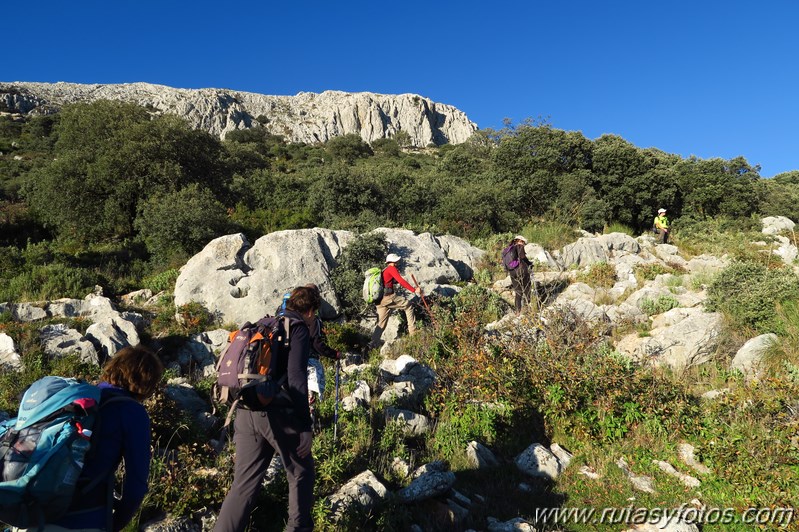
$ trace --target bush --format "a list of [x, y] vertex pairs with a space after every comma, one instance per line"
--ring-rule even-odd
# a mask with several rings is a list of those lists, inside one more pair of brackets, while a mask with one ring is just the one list
[[159, 273], [149, 276], [142, 280], [142, 287], [149, 289], [154, 293], [165, 291], [173, 291], [177, 279], [179, 275], [179, 269], [170, 269]]
[[0, 301], [38, 301], [61, 298], [82, 298], [92, 290], [94, 286], [100, 283], [99, 277], [89, 270], [67, 266], [60, 264], [52, 264], [41, 266], [37, 265], [10, 279], [0, 287]]
[[201, 188], [195, 183], [175, 192], [154, 195], [143, 204], [136, 219], [135, 226], [156, 261], [168, 264], [172, 261], [180, 261], [199, 251], [211, 240], [226, 233], [230, 227], [225, 208], [214, 196], [210, 190]]
[[641, 310], [645, 313], [650, 316], [663, 313], [679, 306], [677, 299], [670, 295], [661, 295], [656, 300], [646, 299], [646, 298], [641, 301]]
[[719, 274], [708, 288], [708, 297], [706, 304], [707, 310], [724, 312], [735, 326], [749, 328], [760, 334], [771, 332], [784, 335], [786, 325], [775, 311], [777, 304], [797, 299], [799, 295], [799, 278], [790, 270], [786, 268], [769, 269], [761, 264], [752, 262], [735, 262]]
[[363, 314], [367, 309], [367, 305], [362, 298], [362, 290], [364, 279], [363, 272], [372, 267], [383, 266], [388, 246], [384, 233], [370, 233], [356, 237], [343, 251], [337, 266], [331, 273], [331, 280], [341, 303], [344, 314], [350, 318], [354, 318]]
[[578, 280], [594, 287], [612, 288], [616, 281], [616, 273], [615, 266], [606, 262], [599, 262], [591, 265], [588, 271], [579, 275]]

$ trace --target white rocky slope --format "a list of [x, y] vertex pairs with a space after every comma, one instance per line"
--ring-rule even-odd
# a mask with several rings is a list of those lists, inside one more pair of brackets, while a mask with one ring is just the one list
[[290, 141], [311, 143], [324, 142], [333, 137], [353, 133], [358, 134], [365, 142], [394, 137], [400, 130], [409, 133], [412, 146], [420, 147], [465, 142], [478, 128], [463, 112], [452, 106], [438, 103], [414, 94], [390, 95], [326, 91], [321, 94], [302, 92], [294, 96], [276, 96], [222, 89], [182, 89], [146, 83], [114, 84], [78, 84], [70, 83], [0, 82], [0, 109], [26, 114], [55, 112], [61, 105], [78, 102], [90, 102], [103, 99], [133, 102], [161, 113], [172, 113], [184, 117], [192, 127], [223, 137], [230, 131], [262, 126]]

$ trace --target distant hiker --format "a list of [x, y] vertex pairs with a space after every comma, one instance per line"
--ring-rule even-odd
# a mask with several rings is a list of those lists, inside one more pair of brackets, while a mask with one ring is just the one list
[[660, 243], [664, 244], [668, 243], [669, 229], [669, 221], [666, 215], [667, 210], [661, 207], [658, 211], [658, 215], [654, 219], [654, 223], [653, 221], [655, 232], [660, 236]]
[[222, 505], [214, 528], [214, 532], [242, 532], [249, 524], [249, 518], [268, 467], [275, 452], [280, 455], [289, 483], [287, 531], [311, 531], [313, 527], [312, 509], [315, 472], [311, 451], [313, 435], [308, 398], [308, 385], [306, 372], [311, 346], [310, 325], [314, 322], [321, 303], [318, 291], [307, 287], [300, 287], [293, 290], [286, 303], [285, 317], [290, 320], [288, 335], [290, 344], [282, 355], [278, 370], [287, 377], [287, 383], [273, 401], [261, 411], [255, 411], [240, 405], [234, 419], [235, 466], [233, 483]]
[[[86, 493], [77, 492], [67, 515], [52, 525], [69, 529], [122, 530], [136, 514], [147, 492], [150, 463], [151, 436], [149, 415], [141, 402], [154, 393], [163, 375], [164, 367], [156, 354], [142, 345], [120, 349], [104, 368], [101, 379], [100, 411], [91, 440], [92, 447], [87, 455], [77, 486], [89, 486], [94, 479], [105, 478]], [[114, 474], [124, 458], [124, 478], [122, 482], [122, 498], [117, 500], [113, 496]], [[130, 400], [108, 400], [124, 396]]]
[[503, 266], [510, 276], [513, 290], [515, 294], [515, 310], [517, 314], [521, 313], [522, 309], [530, 304], [532, 288], [531, 263], [526, 256], [525, 247], [527, 240], [523, 235], [516, 235], [509, 245], [502, 252]]
[[399, 255], [391, 253], [385, 259], [387, 266], [382, 270], [383, 296], [376, 304], [378, 320], [370, 344], [373, 348], [378, 347], [382, 335], [387, 325], [388, 319], [392, 310], [397, 309], [404, 311], [408, 327], [409, 334], [414, 334], [416, 329], [414, 310], [410, 300], [397, 293], [397, 284], [417, 295], [421, 294], [421, 288], [410, 285], [400, 274], [397, 266], [401, 259]]

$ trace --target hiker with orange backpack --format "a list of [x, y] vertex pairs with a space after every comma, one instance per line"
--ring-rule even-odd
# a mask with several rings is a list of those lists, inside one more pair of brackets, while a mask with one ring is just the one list
[[[314, 321], [321, 302], [318, 291], [307, 287], [298, 287], [293, 290], [286, 304], [285, 320], [289, 320], [288, 331], [281, 331], [288, 339], [287, 352], [281, 353], [274, 378], [280, 381], [286, 376], [285, 383], [271, 402], [259, 410], [239, 405], [235, 418], [234, 440], [236, 448], [234, 476], [233, 483], [222, 505], [214, 527], [214, 532], [240, 532], [246, 529], [264, 476], [275, 452], [279, 454], [287, 476], [289, 488], [289, 509], [286, 530], [299, 531], [311, 531], [313, 527], [312, 509], [315, 472], [311, 451], [313, 435], [308, 399], [307, 365], [311, 347], [309, 324]], [[255, 395], [266, 405], [259, 388], [258, 383]], [[265, 393], [269, 381], [263, 383]]]
[[394, 253], [389, 253], [385, 260], [387, 266], [382, 270], [383, 293], [382, 298], [376, 302], [376, 307], [378, 319], [377, 325], [373, 333], [370, 344], [373, 348], [378, 347], [382, 334], [386, 327], [390, 313], [395, 309], [404, 311], [410, 335], [416, 332], [414, 311], [411, 300], [397, 293], [397, 284], [412, 293], [418, 295], [422, 294], [420, 286], [415, 288], [401, 276], [397, 267], [401, 260], [400, 256]]

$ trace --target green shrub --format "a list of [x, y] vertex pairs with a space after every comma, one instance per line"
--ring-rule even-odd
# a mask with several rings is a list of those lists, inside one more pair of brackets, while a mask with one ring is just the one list
[[474, 439], [485, 445], [492, 445], [497, 435], [497, 425], [506, 409], [475, 403], [468, 403], [463, 405], [450, 401], [445, 406], [439, 417], [435, 432], [431, 441], [432, 448], [438, 456], [454, 463], [452, 468], [467, 467], [465, 456], [466, 445]]
[[634, 273], [638, 282], [642, 284], [646, 281], [654, 280], [659, 275], [674, 272], [670, 267], [662, 265], [658, 263], [649, 263], [647, 264], [638, 264], [634, 266]]
[[785, 324], [775, 311], [776, 305], [799, 298], [799, 278], [788, 268], [767, 269], [763, 264], [751, 262], [735, 262], [719, 274], [708, 288], [708, 297], [706, 304], [707, 310], [723, 312], [730, 319], [734, 326], [749, 328], [760, 334], [770, 332], [781, 334], [785, 333]]
[[40, 301], [67, 297], [72, 298], [82, 298], [101, 282], [100, 278], [89, 270], [57, 264], [35, 266], [10, 279], [0, 287], [0, 301]]
[[592, 264], [587, 272], [578, 275], [578, 280], [594, 287], [612, 288], [616, 281], [616, 273], [615, 266], [604, 261]]
[[570, 243], [574, 242], [581, 234], [573, 228], [565, 224], [551, 221], [542, 220], [537, 222], [528, 224], [522, 229], [521, 234], [529, 239], [527, 240], [532, 243], [537, 243], [549, 251], [559, 249]]
[[641, 301], [640, 307], [643, 312], [650, 316], [663, 313], [679, 306], [679, 303], [677, 299], [671, 295], [661, 295], [655, 300], [646, 298]]
[[177, 261], [181, 261], [199, 251], [213, 238], [226, 234], [230, 228], [225, 207], [217, 200], [212, 192], [194, 183], [176, 192], [154, 194], [139, 207], [139, 214], [135, 221], [135, 227], [145, 242], [149, 251], [157, 262], [166, 264]]
[[622, 223], [618, 222], [613, 222], [604, 227], [603, 234], [618, 233], [628, 234], [626, 235], [633, 237], [637, 236], [636, 232], [630, 227]]
[[142, 287], [149, 289], [154, 293], [165, 291], [173, 291], [177, 279], [179, 275], [179, 269], [169, 269], [167, 270], [147, 277], [142, 280]]
[[387, 249], [387, 242], [384, 234], [375, 232], [358, 236], [349, 243], [342, 253], [337, 266], [331, 273], [331, 279], [336, 292], [339, 297], [345, 315], [352, 318], [362, 315], [367, 310], [367, 306], [362, 297], [362, 290], [364, 279], [364, 272], [373, 266], [383, 267]]

